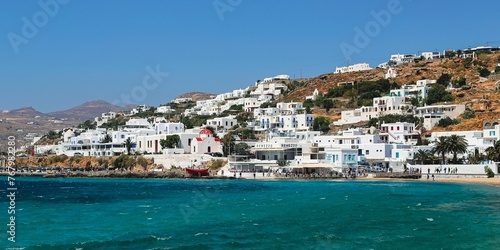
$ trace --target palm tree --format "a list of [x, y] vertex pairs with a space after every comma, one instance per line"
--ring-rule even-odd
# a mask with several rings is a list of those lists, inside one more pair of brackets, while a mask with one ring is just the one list
[[127, 152], [128, 155], [130, 155], [130, 151], [132, 147], [133, 144], [129, 136], [125, 142], [124, 142]]
[[423, 165], [425, 160], [430, 158], [429, 153], [429, 152], [425, 150], [420, 149], [415, 153], [414, 158], [416, 160], [422, 161], [421, 162], [422, 166]]
[[449, 152], [448, 148], [447, 137], [441, 136], [435, 141], [435, 145], [433, 149], [433, 153], [438, 155], [442, 157], [442, 163], [440, 164], [444, 164], [445, 162], [445, 155]]
[[108, 143], [112, 142], [112, 137], [108, 134], [106, 134], [102, 141], [102, 143]]
[[453, 155], [453, 161], [456, 165], [457, 161], [457, 155], [459, 154], [463, 154], [467, 152], [468, 143], [466, 139], [455, 134], [454, 134], [447, 138], [447, 144], [448, 152], [451, 152]]
[[469, 155], [468, 158], [468, 163], [471, 164], [478, 164], [483, 160], [485, 159], [485, 155], [481, 153], [479, 153], [479, 149], [477, 148], [475, 148], [474, 153]]
[[491, 160], [495, 162], [499, 162], [500, 160], [500, 141], [498, 141], [493, 145], [495, 146], [489, 147], [486, 150], [486, 152], [488, 160]]

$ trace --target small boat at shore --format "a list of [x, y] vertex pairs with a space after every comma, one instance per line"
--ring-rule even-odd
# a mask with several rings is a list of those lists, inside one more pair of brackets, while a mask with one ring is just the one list
[[204, 175], [202, 174], [207, 174], [209, 170], [209, 168], [198, 169], [192, 168], [186, 168], [186, 172], [191, 175], [195, 174], [199, 174]]

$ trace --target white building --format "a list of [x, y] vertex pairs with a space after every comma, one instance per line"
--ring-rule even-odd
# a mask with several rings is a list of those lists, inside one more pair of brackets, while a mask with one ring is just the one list
[[483, 137], [482, 135], [483, 142], [483, 146], [486, 150], [486, 148], [494, 146], [495, 143], [500, 140], [500, 120], [487, 120], [483, 122]]
[[184, 124], [182, 123], [169, 123], [171, 122], [165, 123], [158, 122], [154, 124], [154, 128], [155, 134], [172, 134], [184, 132], [185, 128]]
[[391, 67], [390, 66], [384, 76], [385, 79], [389, 79], [396, 78], [397, 76], [397, 71], [393, 68]]
[[420, 107], [415, 108], [414, 113], [415, 116], [424, 118], [424, 123], [423, 125], [425, 129], [429, 130], [435, 127], [438, 122], [443, 118], [448, 117], [454, 119], [460, 115], [465, 111], [465, 105], [457, 104], [451, 105], [436, 105]]
[[388, 143], [400, 143], [410, 145], [415, 145], [420, 135], [418, 131], [415, 129], [415, 125], [412, 123], [400, 122], [392, 123], [382, 124], [379, 134], [382, 141]]
[[422, 52], [421, 55], [425, 60], [431, 60], [440, 58], [441, 55], [440, 52]]
[[310, 100], [315, 101], [317, 98], [320, 92], [321, 93], [325, 94], [328, 92], [325, 90], [318, 90], [317, 88], [312, 92], [314, 93], [310, 96], [306, 96], [306, 100]]
[[171, 113], [175, 110], [171, 109], [171, 107], [169, 106], [159, 106], [158, 108], [157, 106], [156, 113], [161, 113], [166, 114]]
[[403, 85], [400, 89], [392, 90], [390, 91], [390, 95], [393, 96], [399, 96], [404, 97], [406, 102], [408, 102], [413, 98], [417, 98], [419, 102], [423, 102], [423, 99], [427, 98], [429, 90], [432, 88], [427, 85], [436, 83], [436, 80], [431, 80], [426, 79], [422, 80], [418, 80], [415, 84], [407, 85]]
[[191, 102], [193, 101], [192, 98], [177, 98], [175, 99], [170, 102], [175, 103], [177, 103], [178, 104]]
[[102, 112], [101, 117], [97, 117], [93, 120], [96, 122], [97, 127], [98, 127], [107, 122], [111, 119], [115, 118], [117, 114], [116, 112], [106, 112], [108, 113], [103, 113]]
[[280, 131], [297, 131], [312, 130], [314, 122], [314, 116], [311, 114], [306, 114], [305, 110], [300, 102], [294, 102], [292, 103], [278, 103], [276, 108], [260, 108], [254, 110], [255, 125], [254, 130], [262, 132], [271, 130], [276, 129]]
[[206, 125], [212, 127], [216, 129], [222, 129], [226, 130], [231, 128], [234, 126], [239, 125], [238, 121], [233, 117], [235, 116], [230, 116], [226, 117], [219, 117], [207, 120]]
[[210, 130], [206, 129], [202, 129], [199, 133], [199, 136], [194, 139], [196, 140], [192, 140], [191, 145], [191, 153], [196, 154], [202, 154], [214, 152], [218, 152], [222, 153], [222, 149], [221, 145], [220, 140], [219, 138], [215, 138]]
[[356, 64], [348, 66], [340, 67], [336, 67], [335, 74], [341, 73], [356, 72], [362, 71], [369, 70], [371, 69], [368, 63], [358, 63], [360, 64]]
[[415, 54], [392, 54], [389, 61], [378, 65], [379, 68], [387, 68], [413, 62], [414, 60], [418, 58]]
[[364, 134], [360, 128], [355, 128], [344, 131], [340, 131], [338, 135], [325, 135], [319, 136], [314, 138], [314, 143], [320, 148], [334, 148], [353, 149], [357, 150], [357, 156], [364, 156], [365, 159], [378, 160], [383, 160], [390, 156], [391, 151], [392, 147], [391, 145], [383, 142], [380, 138], [378, 134]]
[[439, 139], [439, 137], [449, 137], [452, 135], [456, 135], [460, 137], [462, 137], [467, 141], [468, 145], [468, 151], [469, 153], [473, 153], [476, 148], [482, 153], [484, 153], [485, 149], [490, 145], [488, 145], [483, 142], [489, 140], [483, 136], [483, 131], [451, 131], [449, 132], [433, 132], [431, 133], [431, 137], [427, 139], [431, 142], [431, 144]]

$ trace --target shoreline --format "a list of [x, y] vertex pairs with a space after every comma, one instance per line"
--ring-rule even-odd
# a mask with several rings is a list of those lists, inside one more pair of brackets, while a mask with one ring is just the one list
[[[446, 177], [436, 176], [434, 180], [430, 179], [426, 179], [423, 175], [421, 179], [407, 178], [392, 178], [360, 177], [354, 178], [356, 179], [341, 177], [317, 177], [297, 178], [275, 177], [264, 177], [257, 175], [256, 178], [246, 176], [242, 177], [231, 177], [219, 175], [201, 176], [190, 176], [184, 173], [176, 171], [177, 172], [84, 172], [72, 173], [74, 172], [50, 174], [52, 173], [16, 173], [16, 176], [51, 178], [127, 178], [150, 179], [203, 179], [208, 180], [212, 179], [229, 180], [258, 180], [263, 181], [286, 180], [314, 181], [329, 180], [350, 181], [354, 180], [363, 181], [408, 181], [431, 182], [459, 183], [464, 184], [479, 184], [500, 186], [500, 178], [498, 177], [489, 178], [480, 176], [453, 176], [447, 175]], [[0, 176], [8, 176], [8, 172], [1, 172]]]

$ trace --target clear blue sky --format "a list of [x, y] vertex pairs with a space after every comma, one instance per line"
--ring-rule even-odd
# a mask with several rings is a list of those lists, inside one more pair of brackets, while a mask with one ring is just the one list
[[[252, 85], [256, 80], [280, 74], [288, 74], [292, 77], [310, 77], [334, 71], [335, 67], [345, 65], [347, 61], [340, 44], [350, 44], [358, 50], [350, 56], [350, 63], [368, 62], [373, 67], [389, 59], [390, 54], [465, 48], [483, 45], [500, 46], [500, 35], [497, 31], [500, 26], [500, 2], [479, 0], [471, 1], [400, 0], [398, 8], [389, 9], [388, 4], [395, 1], [331, 0], [304, 1], [292, 0], [206, 0], [192, 1], [178, 0], [124, 1], [73, 0], [66, 4], [50, 5], [48, 12], [35, 1], [16, 1], [0, 0], [0, 56], [0, 109], [13, 109], [31, 105], [42, 113], [66, 109], [90, 100], [118, 101], [123, 106], [122, 95], [131, 96], [130, 100], [140, 104], [158, 105], [169, 101], [177, 95], [192, 91], [219, 93]], [[156, 85], [152, 76], [144, 87], [143, 78], [148, 75], [147, 66], [155, 69], [158, 64], [161, 72], [168, 72], [168, 76], [159, 76], [162, 82]], [[368, 42], [355, 44], [356, 27], [364, 30], [368, 25], [372, 28]], [[382, 25], [370, 12], [391, 11], [390, 21]], [[36, 32], [28, 28], [34, 24]], [[56, 0], [40, 0], [50, 3]], [[23, 16], [30, 23], [26, 25]]]

